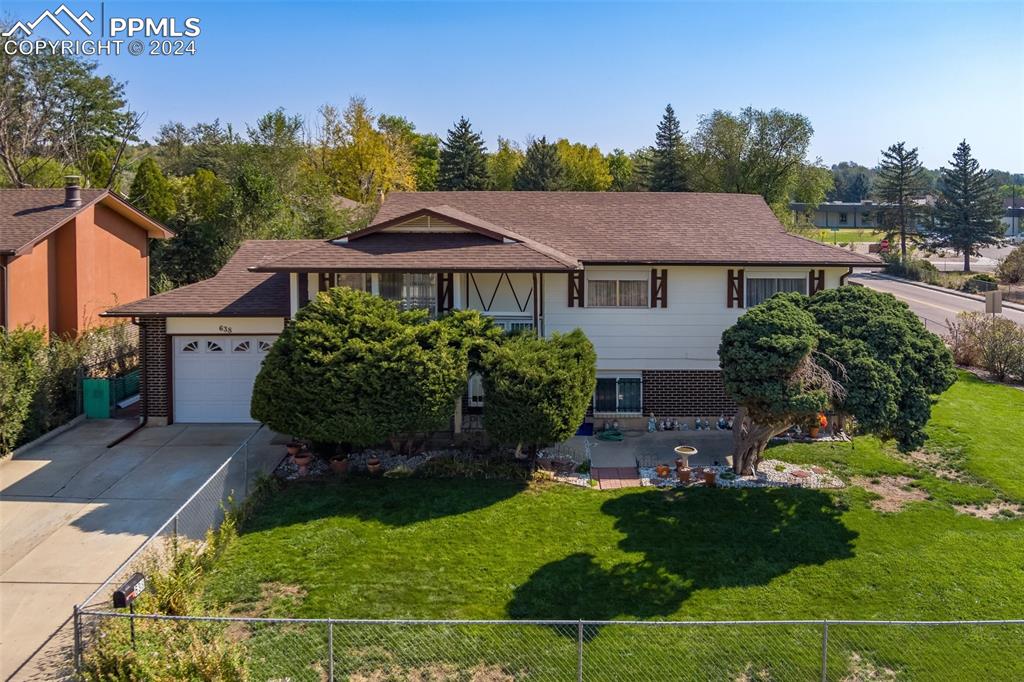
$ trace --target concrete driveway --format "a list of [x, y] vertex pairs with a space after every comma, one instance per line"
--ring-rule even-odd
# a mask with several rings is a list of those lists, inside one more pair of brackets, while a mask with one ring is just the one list
[[[128, 420], [88, 421], [23, 454], [0, 463], [0, 679], [54, 679], [61, 676], [70, 642], [67, 623], [74, 604], [85, 598], [151, 534], [257, 429], [255, 425], [178, 425], [144, 428], [113, 448], [106, 446], [136, 424]], [[283, 456], [283, 446], [270, 444], [275, 435], [264, 428], [252, 440], [248, 448], [248, 476], [272, 469]], [[245, 486], [241, 458], [235, 458], [227, 485], [240, 492]]]

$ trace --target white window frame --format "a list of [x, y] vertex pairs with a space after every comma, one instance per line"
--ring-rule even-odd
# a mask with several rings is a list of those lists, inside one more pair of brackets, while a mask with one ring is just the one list
[[751, 293], [752, 289], [749, 283], [753, 280], [772, 280], [776, 282], [783, 280], [791, 280], [799, 282], [801, 287], [795, 290], [807, 296], [807, 277], [790, 274], [777, 274], [767, 273], [759, 274], [755, 273], [746, 275], [744, 285], [744, 308], [751, 308], [769, 299], [773, 296], [779, 293], [786, 293], [793, 290], [785, 290], [778, 289], [776, 283], [776, 290], [771, 294], [760, 301], [754, 302], [751, 301]]
[[[585, 308], [645, 309], [650, 307], [650, 271], [645, 271], [588, 270], [585, 279], [585, 289], [584, 294]], [[615, 304], [601, 305], [594, 303], [591, 299], [591, 281], [606, 282], [615, 282]], [[635, 305], [621, 305], [621, 281], [643, 282], [643, 303]]]
[[[598, 372], [597, 379], [614, 379], [616, 382], [616, 411], [598, 410], [596, 401], [597, 397], [597, 392], [596, 385], [592, 401], [592, 407], [595, 417], [612, 417], [643, 416], [643, 382], [642, 373], [638, 372]], [[622, 379], [635, 380], [639, 380], [640, 392], [640, 405], [638, 410], [634, 411], [623, 411], [619, 410], [620, 396], [618, 385]]]

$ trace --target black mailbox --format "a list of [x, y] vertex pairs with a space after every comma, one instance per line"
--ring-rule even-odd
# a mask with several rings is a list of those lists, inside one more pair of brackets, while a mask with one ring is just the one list
[[124, 608], [129, 606], [141, 593], [145, 591], [146, 584], [144, 575], [140, 572], [136, 572], [120, 587], [113, 594], [113, 604], [114, 608]]

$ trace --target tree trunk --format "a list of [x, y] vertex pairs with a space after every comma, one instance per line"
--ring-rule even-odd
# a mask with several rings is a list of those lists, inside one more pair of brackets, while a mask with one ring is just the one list
[[971, 272], [970, 261], [970, 251], [965, 249], [964, 254], [964, 267], [963, 272]]
[[740, 407], [734, 422], [734, 431], [733, 471], [738, 475], [749, 476], [755, 475], [764, 451], [770, 439], [774, 436], [788, 428], [789, 424], [758, 424], [751, 419], [744, 408]]

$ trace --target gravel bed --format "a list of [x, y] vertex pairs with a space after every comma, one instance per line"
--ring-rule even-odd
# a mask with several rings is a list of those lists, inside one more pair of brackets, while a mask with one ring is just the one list
[[690, 482], [686, 484], [680, 483], [673, 468], [668, 478], [659, 478], [655, 467], [641, 467], [639, 470], [641, 485], [662, 488], [704, 486], [704, 471], [710, 470], [716, 472], [715, 487], [730, 488], [801, 487], [813, 489], [842, 488], [845, 484], [828, 470], [818, 467], [804, 467], [774, 459], [766, 459], [761, 462], [756, 476], [738, 476], [733, 478], [731, 467], [723, 466], [697, 467], [692, 470]]

